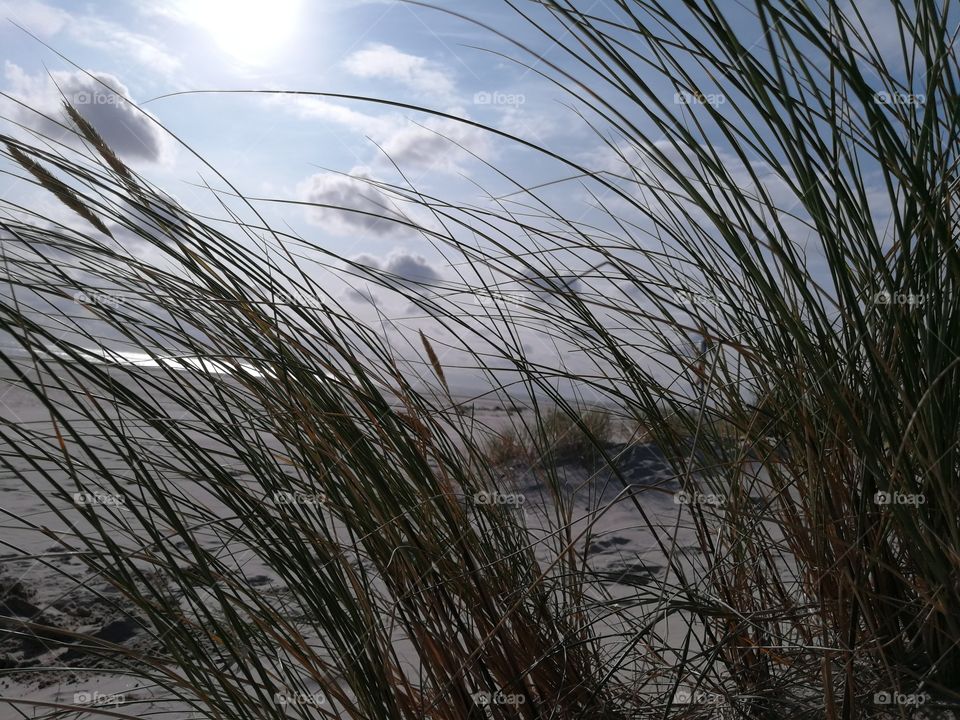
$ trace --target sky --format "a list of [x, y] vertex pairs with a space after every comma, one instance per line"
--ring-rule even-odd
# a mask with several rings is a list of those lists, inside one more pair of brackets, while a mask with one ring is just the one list
[[[224, 216], [205, 183], [224, 189], [226, 185], [192, 155], [194, 149], [246, 197], [353, 205], [370, 208], [388, 202], [376, 191], [347, 176], [359, 176], [412, 185], [423, 191], [474, 202], [492, 190], [479, 189], [488, 182], [514, 189], [468, 153], [474, 153], [508, 173], [521, 172], [529, 183], [554, 179], [557, 170], [537, 170], [542, 161], [532, 150], [495, 140], [479, 130], [455, 122], [376, 103], [283, 95], [196, 91], [277, 90], [347, 93], [425, 107], [488, 124], [535, 142], [571, 149], [584, 158], [602, 151], [602, 144], [583, 124], [571, 122], [570, 98], [531, 69], [495, 53], [522, 55], [505, 42], [459, 18], [403, 2], [368, 0], [187, 0], [60, 2], [53, 0], [0, 0], [0, 91], [0, 115], [46, 133], [57, 129], [24, 106], [60, 116], [60, 93], [69, 98], [125, 161], [191, 210]], [[440, 252], [422, 237], [361, 215], [266, 202], [258, 207], [271, 222], [343, 257], [414, 280], [437, 281], [456, 275]], [[410, 305], [393, 303], [348, 276], [355, 288], [337, 287], [344, 277], [334, 272], [318, 281], [358, 314], [421, 317]], [[504, 4], [474, 2], [446, 2], [446, 6], [520, 35], [533, 49], [552, 50], [549, 44], [528, 33]], [[69, 221], [69, 215], [50, 198], [36, 197], [26, 204], [47, 203], [52, 216]], [[119, 100], [105, 85], [138, 105], [147, 115]]]
[[[210, 202], [204, 190], [192, 188], [198, 168], [188, 153], [154, 124], [117, 102], [83, 71], [90, 72], [134, 101], [218, 169], [245, 194], [322, 201], [356, 193], [357, 186], [339, 173], [394, 180], [393, 163], [399, 166], [410, 183], [429, 192], [442, 189], [447, 197], [461, 190], [476, 199], [473, 183], [492, 176], [478, 173], [477, 163], [436, 134], [442, 133], [508, 173], [520, 173], [525, 181], [556, 179], [557, 168], [543, 169], [532, 151], [496, 141], [484, 132], [422, 114], [365, 102], [271, 95], [192, 93], [197, 91], [284, 90], [343, 93], [373, 97], [430, 108], [483, 123], [599, 166], [608, 159], [602, 141], [576, 116], [576, 99], [538, 74], [547, 68], [486, 30], [440, 11], [396, 0], [94, 0], [82, 3], [50, 0], [0, 0], [1, 89], [31, 106], [50, 111], [60, 105], [55, 82], [73, 98], [88, 101], [80, 108], [121, 155], [185, 204]], [[298, 216], [283, 215], [299, 229], [315, 233], [342, 255], [355, 252], [383, 256], [398, 248], [384, 223], [366, 226], [356, 218], [304, 209]], [[538, 36], [504, 3], [481, 0], [440, 0], [436, 4], [509, 33], [549, 60], [564, 64], [557, 44]], [[4, 114], [33, 123], [26, 111], [8, 108]], [[675, 90], [661, 82], [665, 99]], [[599, 13], [607, 0], [593, 3]]]
[[[506, 4], [487, 0], [439, 0], [436, 4], [507, 32], [546, 60], [536, 61], [487, 30], [439, 10], [395, 0], [89, 0], [0, 0], [0, 91], [0, 116], [46, 132], [52, 128], [23, 105], [57, 115], [60, 93], [68, 96], [126, 162], [192, 210], [223, 216], [206, 183], [225, 190], [225, 184], [193, 155], [195, 150], [245, 196], [283, 201], [258, 204], [268, 219], [336, 255], [410, 279], [437, 282], [456, 278], [457, 270], [426, 238], [379, 219], [294, 203], [346, 204], [369, 210], [392, 202], [354, 177], [400, 182], [452, 202], [481, 203], [516, 189], [500, 172], [532, 185], [550, 182], [570, 173], [531, 149], [450, 120], [374, 102], [248, 91], [309, 91], [367, 96], [432, 109], [488, 125], [547, 147], [591, 169], [623, 170], [605, 141], [579, 117], [577, 98], [540, 75], [546, 63], [570, 64], [560, 46], [532, 30]], [[376, 298], [358, 279], [343, 287], [344, 273], [332, 272], [323, 281], [347, 304], [376, 318], [384, 309], [369, 307]], [[575, 183], [544, 192], [578, 220], [590, 222], [594, 199]], [[746, 8], [731, 2], [732, 19], [747, 44], [762, 45], [763, 37]], [[884, 39], [880, 0], [865, 0], [857, 4]], [[650, 75], [653, 92], [669, 102], [677, 88]], [[608, 0], [596, 0], [589, 9], [602, 15]], [[790, 205], [790, 194], [774, 181], [772, 187]], [[117, 93], [138, 104], [143, 113], [116, 98]], [[404, 304], [394, 315], [415, 314]]]
[[[32, 0], [0, 0], [0, 40], [3, 90], [33, 107], [52, 109], [58, 101], [55, 84], [90, 104], [81, 109], [121, 155], [185, 204], [208, 202], [205, 191], [191, 188], [197, 168], [190, 155], [151, 121], [120, 105], [80, 69], [93, 73], [156, 117], [167, 129], [201, 154], [245, 194], [324, 201], [356, 192], [357, 185], [338, 173], [388, 178], [394, 161], [414, 184], [429, 190], [463, 183], [464, 156], [435, 134], [436, 130], [497, 161], [489, 140], [476, 130], [376, 104], [303, 97], [211, 94], [169, 96], [179, 92], [205, 90], [298, 90], [363, 95], [423, 106], [474, 119], [540, 140], [558, 139], [570, 129], [557, 119], [562, 93], [548, 87], [534, 73], [469, 45], [491, 45], [489, 35], [442, 13], [399, 2], [276, 0], [176, 0], [61, 3]], [[369, 226], [353, 217], [306, 210], [284, 216], [301, 231], [321, 236], [340, 254], [365, 253], [385, 257], [398, 247], [385, 224]], [[487, 3], [458, 3], [458, 7], [483, 20]]]

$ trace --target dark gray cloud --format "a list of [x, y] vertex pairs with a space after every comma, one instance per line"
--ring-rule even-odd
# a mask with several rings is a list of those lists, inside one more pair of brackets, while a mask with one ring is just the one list
[[541, 275], [527, 269], [523, 274], [522, 285], [536, 295], [563, 292], [582, 292], [584, 285], [582, 281], [577, 275], [551, 275], [545, 272]]
[[487, 133], [471, 126], [451, 120], [428, 120], [424, 125], [410, 124], [397, 130], [382, 141], [381, 148], [390, 160], [406, 170], [418, 170], [422, 172], [436, 172], [457, 173], [466, 172], [462, 164], [470, 159], [464, 148], [483, 156], [489, 152], [490, 145]]
[[10, 95], [21, 101], [26, 107], [6, 101], [3, 106], [11, 118], [46, 135], [60, 139], [69, 139], [70, 135], [53, 120], [58, 121], [69, 127], [73, 125], [62, 109], [62, 101], [65, 97], [95, 129], [115, 152], [126, 160], [135, 159], [156, 162], [165, 159], [169, 143], [165, 134], [146, 113], [131, 104], [132, 98], [127, 87], [115, 76], [107, 73], [53, 72], [50, 77], [29, 75], [16, 65], [8, 61], [4, 67]]
[[379, 258], [370, 254], [362, 254], [352, 258], [353, 262], [390, 275], [395, 279], [412, 283], [437, 283], [442, 280], [442, 276], [437, 268], [432, 265], [422, 256], [402, 249], [395, 249], [383, 258]]
[[382, 258], [369, 254], [359, 254], [351, 260], [362, 268], [352, 268], [355, 273], [370, 277], [370, 283], [361, 281], [360, 285], [347, 293], [348, 297], [358, 301], [374, 302], [376, 298], [370, 290], [378, 284], [377, 277], [387, 275], [386, 281], [394, 285], [400, 285], [412, 288], [440, 283], [443, 279], [441, 272], [422, 256], [402, 249], [397, 249]]
[[305, 201], [331, 207], [310, 207], [307, 214], [309, 222], [336, 234], [349, 235], [359, 232], [379, 236], [384, 236], [404, 231], [403, 227], [387, 219], [400, 217], [387, 195], [362, 180], [335, 173], [324, 172], [313, 175], [301, 183], [298, 189], [300, 197]]

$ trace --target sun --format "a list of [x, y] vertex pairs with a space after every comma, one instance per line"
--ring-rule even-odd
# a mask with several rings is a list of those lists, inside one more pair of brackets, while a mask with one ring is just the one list
[[193, 22], [205, 29], [220, 49], [237, 60], [253, 65], [266, 63], [282, 49], [296, 28], [300, 13], [301, 0], [187, 0], [185, 11]]

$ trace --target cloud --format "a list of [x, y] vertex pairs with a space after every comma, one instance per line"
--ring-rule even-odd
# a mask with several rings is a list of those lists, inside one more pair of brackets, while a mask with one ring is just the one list
[[403, 281], [409, 281], [413, 283], [437, 283], [442, 280], [442, 276], [437, 268], [433, 267], [423, 256], [401, 249], [395, 249], [382, 259], [369, 254], [362, 254], [352, 258], [354, 262], [380, 270], [393, 276]]
[[378, 116], [357, 111], [343, 105], [314, 97], [293, 97], [277, 95], [268, 97], [263, 101], [272, 106], [277, 106], [292, 112], [301, 119], [315, 119], [335, 123], [376, 138], [385, 138], [402, 126], [405, 121], [400, 115], [386, 115]]
[[109, 52], [114, 56], [122, 58], [126, 61], [132, 61], [158, 72], [167, 77], [175, 76], [181, 68], [181, 62], [148, 37], [131, 32], [114, 23], [91, 17], [85, 17], [75, 22], [69, 29], [69, 35], [77, 42]]
[[381, 79], [394, 81], [422, 95], [446, 97], [452, 96], [455, 90], [454, 80], [444, 67], [423, 57], [405, 53], [390, 45], [384, 44], [372, 44], [350, 55], [343, 62], [344, 68], [354, 76], [367, 79]]
[[378, 305], [378, 297], [371, 289], [367, 288], [362, 289], [356, 288], [350, 288], [344, 295], [349, 299], [358, 302], [374, 305]]
[[577, 293], [583, 291], [584, 284], [578, 275], [552, 275], [547, 270], [539, 271], [526, 269], [521, 272], [522, 277], [521, 284], [530, 290], [533, 295], [547, 297], [555, 293]]
[[70, 14], [62, 9], [50, 6], [36, 0], [0, 0], [0, 19], [5, 20], [10, 19], [33, 33], [44, 36], [54, 35], [66, 26], [70, 18]]
[[[382, 258], [366, 253], [351, 258], [352, 263], [363, 267], [350, 267], [353, 272], [370, 278], [376, 287], [381, 284], [376, 278], [385, 274], [389, 276], [388, 280], [391, 284], [423, 290], [423, 285], [433, 285], [442, 282], [443, 277], [439, 269], [429, 263], [424, 257], [403, 249], [395, 249]], [[370, 287], [348, 289], [347, 297], [359, 302], [377, 304], [377, 297]]]
[[[275, 96], [264, 101], [270, 105], [280, 107], [306, 120], [315, 119], [336, 124], [367, 136], [377, 143], [387, 155], [404, 169], [425, 169], [444, 172], [462, 172], [461, 164], [469, 155], [458, 147], [457, 143], [477, 154], [483, 154], [490, 149], [490, 137], [485, 131], [454, 120], [431, 118], [419, 124], [399, 114], [370, 115], [337, 103], [318, 98]], [[382, 156], [378, 163], [383, 164], [387, 162]]]
[[104, 50], [123, 58], [125, 62], [133, 61], [167, 76], [172, 76], [180, 70], [181, 62], [150, 37], [133, 32], [120, 25], [89, 14], [81, 15], [35, 0], [0, 0], [0, 21], [12, 20], [31, 32], [43, 37], [51, 37], [62, 34], [83, 45]]
[[62, 109], [62, 98], [66, 97], [83, 117], [93, 126], [115, 152], [126, 159], [136, 159], [156, 162], [166, 159], [170, 144], [162, 130], [142, 111], [131, 105], [132, 99], [128, 90], [115, 76], [105, 73], [92, 73], [55, 71], [49, 76], [42, 75], [32, 76], [24, 72], [19, 66], [7, 61], [3, 72], [9, 86], [9, 94], [24, 103], [26, 108], [6, 100], [1, 106], [9, 117], [51, 137], [71, 141], [75, 138], [53, 121], [58, 120], [70, 127], [71, 123]]
[[[330, 172], [313, 174], [298, 185], [298, 196], [307, 202], [333, 207], [309, 207], [307, 214], [308, 221], [333, 233], [343, 235], [361, 233], [383, 237], [403, 229], [387, 218], [401, 218], [400, 214], [394, 209], [391, 199], [382, 191], [359, 178]], [[360, 175], [359, 169], [355, 169], [352, 175]]]
[[563, 129], [562, 123], [558, 121], [556, 113], [548, 115], [531, 111], [517, 107], [505, 107], [501, 108], [495, 108], [501, 115], [495, 127], [507, 133], [535, 143], [542, 143], [549, 138], [558, 135]]
[[469, 154], [457, 145], [481, 155], [489, 150], [489, 137], [483, 130], [456, 121], [432, 119], [421, 125], [411, 124], [396, 131], [381, 142], [381, 147], [386, 154], [403, 169], [419, 169], [452, 173], [462, 171], [460, 163], [468, 159]]

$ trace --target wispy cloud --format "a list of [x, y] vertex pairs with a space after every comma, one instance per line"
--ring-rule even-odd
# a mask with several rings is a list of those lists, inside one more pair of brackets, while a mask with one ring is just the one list
[[90, 14], [75, 13], [35, 0], [0, 0], [0, 21], [12, 20], [34, 34], [46, 38], [64, 36], [82, 45], [110, 52], [170, 78], [182, 69], [180, 61], [152, 38], [129, 30], [121, 25]]
[[393, 81], [423, 96], [446, 98], [452, 97], [456, 89], [455, 81], [449, 71], [440, 64], [423, 57], [403, 52], [393, 46], [385, 44], [372, 44], [350, 55], [343, 61], [344, 68], [354, 76], [367, 79], [379, 79]]
[[30, 31], [41, 36], [51, 36], [60, 32], [68, 23], [71, 18], [71, 14], [60, 8], [54, 7], [35, 0], [0, 0], [0, 19], [13, 21]]
[[390, 135], [406, 124], [406, 120], [399, 114], [376, 115], [355, 110], [339, 103], [313, 97], [276, 95], [268, 98], [267, 103], [280, 107], [302, 119], [324, 121], [334, 123], [371, 137], [382, 140]]
[[167, 77], [174, 77], [181, 68], [180, 60], [168, 52], [149, 37], [128, 31], [116, 24], [99, 18], [85, 17], [80, 19], [67, 30], [73, 39], [81, 44], [111, 52], [116, 56], [131, 60], [145, 67], [150, 68]]
[[[448, 119], [429, 118], [419, 125], [399, 113], [372, 114], [352, 109], [342, 104], [318, 98], [274, 96], [266, 102], [278, 105], [302, 119], [333, 123], [355, 133], [359, 133], [375, 141], [387, 156], [405, 170], [420, 171], [426, 170], [449, 173], [464, 172], [463, 164], [469, 155], [457, 145], [482, 155], [490, 149], [489, 138], [484, 132], [469, 125]], [[370, 161], [371, 164], [390, 164], [379, 150]]]

